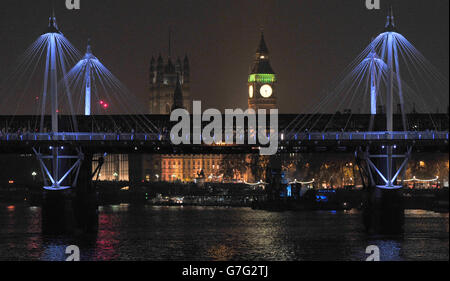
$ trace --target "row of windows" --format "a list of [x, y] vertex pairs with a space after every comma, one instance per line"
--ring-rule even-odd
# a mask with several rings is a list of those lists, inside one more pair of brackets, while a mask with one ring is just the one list
[[163, 161], [162, 166], [164, 168], [179, 166], [181, 166], [183, 162], [184, 164], [184, 166], [189, 166], [187, 167], [194, 166], [202, 166], [200, 165], [207, 166], [217, 166], [219, 165], [219, 161], [209, 160], [197, 161], [193, 161], [185, 160], [183, 161]]
[[183, 171], [183, 172], [195, 170], [195, 171], [199, 170], [197, 171], [203, 170], [207, 172], [211, 171], [215, 171], [219, 170], [220, 166], [217, 166], [213, 165], [213, 167], [204, 167], [200, 166], [196, 167], [186, 167], [178, 168], [174, 166], [172, 167], [163, 168], [162, 170], [163, 174], [165, 172], [179, 172]]
[[[99, 175], [99, 181], [129, 181], [129, 174], [128, 155], [124, 154], [116, 155], [110, 154], [112, 155], [108, 155], [103, 159], [105, 160]], [[95, 155], [94, 160], [98, 159], [101, 155]], [[97, 168], [96, 165], [93, 165], [93, 172]]]

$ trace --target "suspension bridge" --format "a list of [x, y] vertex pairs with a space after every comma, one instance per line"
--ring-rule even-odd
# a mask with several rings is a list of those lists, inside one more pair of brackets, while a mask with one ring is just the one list
[[[75, 188], [82, 205], [89, 201], [82, 199], [92, 193], [92, 178], [101, 170], [102, 160], [92, 175], [93, 153], [245, 153], [257, 151], [263, 144], [249, 144], [249, 139], [255, 136], [250, 133], [244, 135], [247, 144], [233, 145], [218, 144], [210, 145], [172, 145], [170, 131], [172, 124], [167, 116], [155, 116], [145, 115], [145, 109], [140, 108], [141, 103], [130, 94], [126, 88], [95, 56], [90, 41], [83, 56], [60, 31], [53, 12], [46, 30], [26, 51], [8, 83], [11, 87], [3, 89], [4, 98], [2, 111], [11, 113], [0, 118], [0, 124], [5, 124], [0, 133], [0, 153], [34, 153], [39, 161], [46, 190], [55, 192]], [[385, 28], [350, 65], [334, 86], [319, 103], [311, 106], [312, 113], [280, 116], [280, 129], [277, 135], [279, 146], [278, 154], [271, 157], [272, 178], [268, 180], [271, 187], [269, 192], [276, 193], [279, 188], [281, 167], [277, 158], [281, 153], [298, 152], [342, 151], [354, 153], [368, 182], [373, 189], [372, 211], [389, 206], [387, 213], [398, 213], [395, 193], [382, 193], [386, 191], [402, 189], [397, 179], [403, 172], [414, 149], [436, 150], [448, 152], [448, 113], [432, 113], [435, 108], [443, 105], [448, 107], [448, 79], [442, 76], [407, 39], [397, 32], [392, 7], [388, 14]], [[43, 70], [42, 94], [35, 98], [35, 115], [22, 116], [18, 113], [22, 107], [20, 103], [27, 94], [38, 69]], [[110, 105], [115, 105], [121, 109], [121, 114], [107, 115], [103, 110]], [[330, 106], [337, 112], [328, 114], [320, 112]], [[384, 215], [374, 220], [382, 220], [388, 217]], [[345, 108], [357, 108], [359, 112], [352, 111]], [[58, 200], [54, 199], [50, 205], [54, 206]], [[74, 66], [68, 71], [72, 61]], [[379, 198], [388, 198], [386, 202]], [[425, 82], [418, 82], [417, 77]]]

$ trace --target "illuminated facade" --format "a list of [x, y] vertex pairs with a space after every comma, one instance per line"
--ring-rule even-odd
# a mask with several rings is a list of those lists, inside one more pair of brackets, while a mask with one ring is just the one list
[[161, 155], [161, 180], [169, 182], [177, 181], [190, 182], [194, 181], [199, 175], [203, 171], [206, 181], [220, 181], [220, 168], [222, 157], [221, 155], [215, 155], [210, 154], [206, 155]]
[[[194, 182], [195, 180], [203, 177], [206, 182], [220, 182], [233, 180], [236, 181], [245, 181], [252, 180], [251, 176], [251, 170], [249, 165], [241, 164], [246, 161], [247, 157], [246, 155], [235, 156], [215, 154], [195, 154], [173, 155], [133, 155], [134, 159], [131, 161], [136, 166], [130, 168], [130, 180], [140, 182], [153, 182], [157, 181], [174, 182], [178, 181], [185, 182]], [[199, 175], [203, 172], [203, 176]]]
[[[124, 154], [111, 154], [104, 157], [104, 163], [101, 169], [101, 173], [99, 175], [99, 181], [129, 181], [129, 159], [128, 155]], [[101, 155], [95, 155], [93, 160], [97, 160]], [[94, 163], [93, 167], [93, 171], [95, 170], [96, 166]]]

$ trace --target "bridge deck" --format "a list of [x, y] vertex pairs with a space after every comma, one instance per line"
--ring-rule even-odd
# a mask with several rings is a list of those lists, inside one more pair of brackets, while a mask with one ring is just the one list
[[[200, 145], [188, 144], [175, 146], [170, 142], [170, 135], [135, 133], [122, 134], [110, 133], [32, 133], [20, 134], [15, 133], [0, 135], [0, 153], [22, 152], [29, 151], [34, 147], [67, 146], [71, 147], [79, 146], [94, 152], [121, 152], [125, 153], [138, 151], [153, 153], [226, 153], [230, 150], [237, 153], [253, 151], [260, 146], [254, 137], [245, 139], [243, 144], [229, 144]], [[325, 148], [338, 150], [346, 147], [345, 151], [350, 150], [355, 147], [373, 144], [382, 145], [395, 145], [400, 146], [413, 145], [442, 151], [443, 148], [448, 151], [448, 132], [423, 131], [425, 132], [323, 132], [302, 133], [286, 136], [279, 134], [279, 147], [287, 151], [295, 151], [309, 149]]]
[[[426, 131], [424, 132], [317, 132], [293, 134], [285, 137], [283, 133], [279, 134], [279, 138], [280, 142], [285, 141], [323, 141], [338, 140], [349, 141], [353, 140], [358, 141], [372, 141], [405, 140], [415, 141], [426, 140], [448, 140], [449, 132], [442, 132]], [[9, 142], [20, 141], [35, 142], [70, 141], [72, 142], [83, 141], [166, 141], [171, 138], [167, 135], [158, 134], [136, 133], [83, 133], [27, 133], [23, 134], [13, 133], [0, 135], [0, 142]]]

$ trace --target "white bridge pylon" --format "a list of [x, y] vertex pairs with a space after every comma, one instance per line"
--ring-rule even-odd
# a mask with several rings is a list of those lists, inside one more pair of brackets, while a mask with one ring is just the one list
[[[396, 149], [396, 145], [385, 145], [381, 147], [381, 154], [370, 154], [368, 146], [363, 154], [363, 158], [367, 165], [367, 169], [369, 174], [371, 185], [381, 189], [400, 189], [404, 185], [396, 185], [397, 178], [405, 169], [409, 161], [412, 149], [412, 147], [408, 147], [406, 154], [393, 154], [394, 149]], [[390, 139], [394, 130], [393, 123], [393, 113], [394, 83], [396, 82], [398, 86], [398, 94], [402, 108], [402, 112], [404, 112], [403, 108], [404, 100], [403, 102], [402, 83], [400, 77], [400, 66], [398, 62], [398, 47], [394, 39], [396, 32], [395, 20], [392, 5], [389, 9], [384, 32], [378, 37], [382, 39], [382, 51], [381, 57], [387, 59], [386, 64], [381, 64], [383, 68], [387, 67], [388, 81], [385, 105], [386, 103], [386, 133]], [[372, 114], [376, 113], [376, 100], [377, 92], [376, 79], [372, 73], [371, 82], [371, 108]], [[377, 57], [374, 48], [374, 41], [370, 44], [372, 48], [370, 56], [374, 62]], [[396, 163], [395, 159], [404, 159], [399, 168], [395, 167]], [[374, 173], [380, 178], [384, 184], [375, 184], [380, 181], [375, 180]], [[378, 168], [373, 159], [377, 159]], [[405, 121], [403, 119], [405, 131], [406, 130]]]
[[[384, 146], [385, 153], [379, 154], [370, 154], [368, 146], [365, 152], [362, 153], [364, 159], [366, 163], [370, 182], [378, 188], [385, 189], [399, 189], [404, 186], [395, 184], [398, 178], [404, 171], [409, 161], [412, 149], [412, 147], [408, 147], [407, 154], [393, 154], [393, 150], [397, 146]], [[376, 160], [374, 159], [385, 161], [385, 172], [383, 173], [372, 160]], [[395, 159], [404, 159], [398, 169], [394, 170]], [[376, 184], [376, 176], [378, 176], [385, 184]]]
[[[77, 149], [78, 155], [74, 156], [62, 155], [59, 152], [60, 148], [56, 147], [49, 148], [54, 152], [50, 155], [41, 154], [40, 150], [33, 149], [38, 160], [41, 166], [45, 187], [44, 185], [44, 189], [49, 190], [62, 190], [71, 188], [76, 186], [82, 162], [84, 159], [84, 155], [81, 151], [81, 149]], [[68, 161], [76, 159], [74, 164], [61, 176], [60, 171], [62, 161]], [[72, 174], [75, 176], [72, 179], [72, 184], [69, 186], [62, 186], [63, 182]], [[45, 162], [43, 162], [47, 159], [52, 160], [52, 171], [51, 173]], [[48, 180], [50, 181], [51, 185], [48, 185]]]
[[[40, 164], [44, 182], [44, 189], [56, 191], [68, 189], [77, 185], [77, 182], [84, 156], [80, 148], [75, 148], [78, 155], [71, 155], [68, 153], [63, 153], [65, 147], [54, 147], [50, 146], [51, 153], [47, 154], [41, 153], [41, 148], [32, 148]], [[70, 45], [58, 28], [54, 11], [52, 15], [49, 19], [48, 31], [42, 36], [48, 39], [47, 47], [46, 66], [44, 78], [44, 84], [43, 99], [45, 100], [47, 96], [51, 98], [51, 114], [52, 126], [51, 135], [58, 135], [58, 115], [59, 109], [57, 84], [58, 80], [57, 65], [58, 61], [60, 66], [62, 77], [64, 77], [66, 70], [64, 59], [65, 59], [64, 46]], [[46, 102], [42, 102], [41, 131], [43, 126], [45, 111], [45, 103]], [[70, 185], [62, 185], [69, 180], [72, 181]], [[72, 106], [70, 106], [71, 112], [73, 114]], [[63, 169], [70, 166], [68, 170]], [[46, 87], [49, 82], [50, 87]], [[50, 161], [51, 165], [47, 166]], [[69, 106], [71, 102], [69, 98]]]

